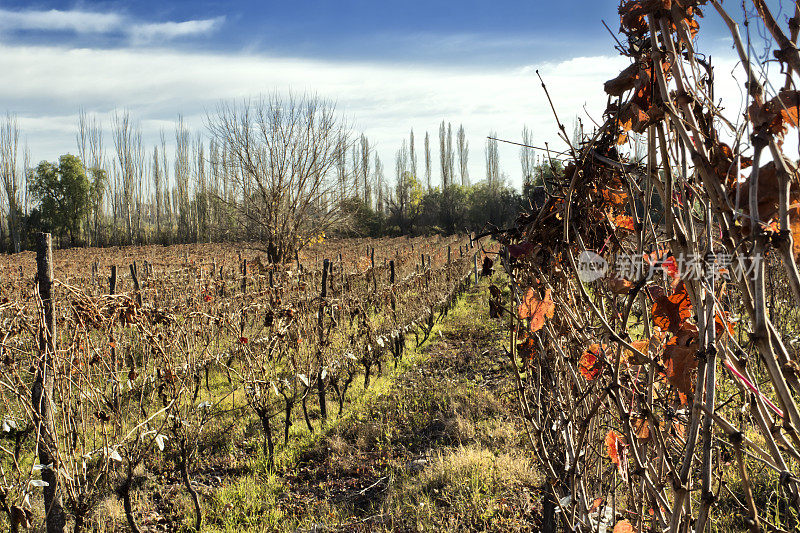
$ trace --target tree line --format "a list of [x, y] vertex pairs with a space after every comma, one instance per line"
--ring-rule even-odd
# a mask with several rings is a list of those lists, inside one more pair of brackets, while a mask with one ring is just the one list
[[[468, 172], [469, 146], [463, 125], [455, 129], [443, 120], [438, 130], [438, 166], [434, 159], [430, 134], [425, 132], [420, 155], [413, 129], [396, 154], [393, 180], [387, 179], [384, 164], [367, 135], [357, 135], [331, 102], [315, 96], [274, 94], [220, 104], [206, 116], [206, 135], [190, 131], [179, 115], [172, 133], [162, 129], [158, 143], [151, 148], [145, 147], [141, 126], [127, 111], [116, 111], [111, 119], [110, 147], [100, 121], [83, 110], [79, 114], [75, 152], [32, 166], [28, 148], [20, 146], [20, 130], [16, 117], [8, 113], [0, 128], [0, 172], [4, 191], [0, 213], [0, 251], [16, 252], [31, 248], [33, 235], [39, 231], [51, 232], [58, 246], [95, 246], [247, 240], [263, 243], [272, 261], [288, 258], [308, 242], [323, 235], [391, 235], [480, 231], [488, 226], [506, 227], [543, 192], [540, 185], [562, 168], [556, 159], [537, 160], [532, 149], [521, 148], [522, 191], [515, 190], [500, 170], [497, 143], [490, 135], [485, 148], [486, 176], [473, 184]], [[530, 130], [523, 130], [523, 144], [530, 144]]]

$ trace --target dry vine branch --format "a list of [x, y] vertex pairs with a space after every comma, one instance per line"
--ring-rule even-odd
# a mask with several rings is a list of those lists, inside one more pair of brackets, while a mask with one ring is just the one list
[[[715, 520], [757, 532], [765, 527], [798, 528], [800, 448], [799, 371], [794, 345], [800, 326], [795, 310], [800, 302], [800, 280], [796, 262], [800, 252], [800, 173], [783, 149], [784, 134], [799, 125], [800, 95], [791, 88], [797, 75], [797, 19], [784, 30], [763, 1], [752, 5], [772, 38], [775, 57], [786, 65], [784, 88], [774, 95], [763, 65], [754, 63], [741, 39], [736, 22], [716, 0], [710, 2], [729, 30], [748, 82], [750, 140], [745, 142], [714, 101], [714, 73], [706, 58], [697, 55], [695, 37], [700, 28], [702, 0], [626, 1], [620, 5], [622, 51], [633, 64], [604, 85], [610, 98], [604, 122], [581, 146], [542, 209], [520, 218], [518, 227], [498, 236], [510, 257], [504, 263], [519, 311], [509, 333], [523, 413], [553, 497], [545, 501], [543, 530], [555, 531], [558, 516], [570, 530], [597, 531], [629, 519], [635, 530], [702, 531]], [[759, 463], [768, 465], [781, 492], [777, 503], [762, 501], [751, 472]], [[622, 149], [631, 133], [647, 135], [647, 161], [628, 161]], [[736, 460], [737, 470], [725, 471], [720, 463]], [[538, 314], [545, 301], [554, 306], [547, 316]], [[787, 290], [778, 291], [769, 280], [780, 279]], [[592, 262], [608, 267], [604, 273], [591, 270]], [[722, 140], [735, 136], [733, 148]]]

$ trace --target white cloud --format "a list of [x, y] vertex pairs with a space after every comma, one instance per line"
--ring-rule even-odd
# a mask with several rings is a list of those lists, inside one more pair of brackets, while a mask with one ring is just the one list
[[165, 40], [170, 40], [182, 37], [202, 35], [210, 33], [216, 30], [224, 22], [225, 16], [201, 20], [193, 20], [181, 22], [148, 23], [135, 25], [131, 27], [129, 33], [134, 43], [147, 43], [152, 41]]
[[120, 15], [111, 13], [100, 13], [76, 10], [64, 11], [54, 9], [45, 11], [30, 10], [22, 11], [15, 11], [0, 9], [0, 27], [7, 30], [42, 30], [59, 31], [64, 30], [79, 33], [105, 33], [117, 30], [123, 26], [124, 20]]
[[[452, 68], [311, 60], [232, 54], [189, 53], [150, 49], [122, 49], [108, 50], [0, 45], [0, 69], [16, 83], [0, 85], [0, 100], [13, 112], [17, 112], [34, 160], [52, 159], [75, 148], [76, 113], [81, 106], [105, 119], [106, 129], [110, 127], [109, 113], [116, 107], [126, 108], [141, 121], [147, 146], [157, 143], [158, 130], [182, 112], [189, 126], [202, 130], [206, 111], [212, 111], [220, 99], [241, 98], [274, 90], [312, 92], [337, 102], [338, 108], [372, 139], [391, 179], [394, 166], [393, 155], [413, 127], [420, 154], [425, 131], [431, 132], [434, 164], [434, 182], [438, 182], [438, 124], [442, 119], [465, 126], [471, 150], [469, 170], [473, 181], [484, 177], [483, 151], [486, 135], [493, 130], [502, 138], [518, 141], [524, 124], [531, 128], [538, 146], [548, 140], [554, 149], [564, 149], [556, 138], [556, 123], [532, 68]], [[607, 101], [601, 85], [627, 65], [625, 58], [596, 56], [537, 66], [548, 86], [561, 119], [568, 127], [576, 113], [582, 113], [583, 105], [597, 120]], [[500, 145], [501, 168], [519, 185], [519, 147]], [[107, 150], [111, 150], [110, 135], [107, 130]]]
[[[204, 117], [222, 99], [241, 98], [275, 90], [314, 93], [337, 102], [338, 108], [375, 143], [389, 179], [393, 178], [394, 154], [413, 127], [420, 155], [426, 129], [431, 134], [434, 183], [438, 183], [438, 124], [443, 119], [465, 127], [470, 147], [469, 170], [472, 180], [483, 179], [485, 136], [492, 130], [501, 138], [519, 141], [523, 124], [532, 129], [534, 144], [562, 151], [565, 145], [557, 139], [557, 125], [534, 70], [539, 69], [562, 121], [569, 130], [576, 114], [590, 130], [592, 126], [583, 109], [599, 123], [607, 101], [602, 82], [614, 77], [629, 63], [625, 57], [600, 55], [514, 68], [479, 67], [435, 67], [405, 64], [328, 61], [239, 54], [192, 53], [171, 50], [133, 48], [105, 50], [34, 46], [0, 45], [0, 70], [16, 83], [0, 85], [0, 99], [9, 111], [17, 113], [34, 162], [74, 151], [78, 108], [97, 114], [105, 125], [107, 158], [111, 155], [110, 115], [115, 108], [126, 108], [141, 122], [146, 146], [157, 144], [160, 128], [166, 128], [169, 139], [176, 115], [183, 114], [189, 127], [204, 132]], [[728, 58], [716, 57], [717, 95], [726, 101], [727, 115], [734, 120], [741, 111], [741, 84], [728, 75], [736, 63]], [[519, 147], [500, 144], [500, 167], [519, 185]]]
[[207, 34], [216, 30], [224, 23], [225, 17], [177, 22], [172, 21], [162, 22], [143, 22], [115, 13], [105, 13], [75, 10], [32, 10], [16, 11], [0, 9], [0, 30], [70, 31], [79, 34], [109, 34], [116, 33], [128, 37], [132, 44], [145, 44]]

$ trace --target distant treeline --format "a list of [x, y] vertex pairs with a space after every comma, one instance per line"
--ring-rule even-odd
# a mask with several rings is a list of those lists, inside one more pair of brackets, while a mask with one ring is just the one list
[[[9, 114], [0, 126], [0, 251], [11, 252], [32, 248], [35, 232], [52, 232], [56, 246], [98, 246], [159, 243], [163, 244], [222, 241], [260, 241], [269, 249], [269, 260], [285, 260], [310, 241], [326, 236], [380, 236], [481, 231], [488, 227], [505, 227], [545, 193], [539, 187], [548, 176], [562, 172], [559, 161], [533, 159], [533, 150], [521, 149], [523, 191], [515, 190], [500, 170], [496, 140], [488, 139], [485, 146], [486, 178], [472, 181], [467, 171], [469, 152], [464, 130], [442, 122], [439, 129], [439, 185], [432, 184], [434, 161], [429, 133], [425, 133], [422, 153], [416, 151], [413, 130], [396, 155], [393, 184], [385, 177], [383, 164], [366, 135], [356, 135], [328, 101], [316, 97], [272, 94], [261, 98], [222, 103], [207, 117], [206, 134], [191, 134], [179, 116], [170, 142], [165, 131], [151, 151], [144, 147], [140, 125], [126, 112], [113, 114], [111, 151], [104, 141], [103, 129], [97, 119], [81, 112], [78, 126], [76, 155], [65, 154], [57, 161], [32, 164], [27, 148], [19, 147], [20, 131], [15, 117]], [[523, 130], [523, 143], [530, 143], [530, 131]]]

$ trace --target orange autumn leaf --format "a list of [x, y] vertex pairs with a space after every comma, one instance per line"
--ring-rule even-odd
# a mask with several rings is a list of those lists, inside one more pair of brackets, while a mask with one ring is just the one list
[[659, 268], [674, 281], [673, 287], [676, 285], [679, 278], [679, 272], [678, 267], [673, 256], [671, 255], [670, 250], [665, 248], [666, 249], [657, 250], [651, 253], [645, 253], [643, 258], [649, 269], [650, 268]]
[[645, 440], [649, 438], [650, 431], [649, 430], [648, 420], [643, 417], [637, 417], [633, 419], [633, 426], [634, 432], [638, 439]]
[[590, 514], [595, 511], [599, 508], [603, 501], [603, 497], [597, 497], [593, 502], [591, 506], [588, 511]]
[[663, 353], [663, 360], [666, 376], [670, 383], [678, 390], [681, 403], [687, 403], [688, 397], [692, 395], [692, 371], [697, 368], [698, 362], [695, 356], [698, 350], [697, 328], [693, 325], [685, 324], [668, 342]]
[[[666, 334], [657, 329], [649, 339], [644, 339], [630, 342], [631, 346], [646, 356], [653, 357], [657, 356], [660, 351], [665, 338], [666, 338]], [[650, 361], [639, 358], [633, 351], [625, 349], [625, 358], [629, 360], [633, 364], [645, 364]]]
[[634, 88], [637, 76], [639, 73], [641, 68], [638, 63], [633, 63], [621, 72], [617, 77], [607, 81], [604, 84], [604, 89], [606, 93], [612, 96], [620, 96], [625, 92], [633, 88]]
[[626, 444], [623, 436], [610, 429], [605, 438], [606, 452], [613, 464], [617, 465], [617, 469], [623, 480], [627, 482]]
[[[762, 223], [768, 226], [776, 219], [779, 213], [779, 194], [781, 179], [773, 160], [758, 169], [758, 194], [757, 201], [758, 217]], [[740, 203], [743, 213], [747, 215], [751, 215], [749, 192], [752, 173], [744, 181], [738, 184], [738, 192], [741, 196]], [[742, 224], [742, 233], [748, 236], [751, 230], [750, 218], [746, 217]], [[798, 197], [798, 190], [793, 187], [790, 193], [790, 202], [794, 202]], [[795, 180], [797, 176], [797, 170], [791, 162], [787, 161], [788, 164]], [[735, 183], [729, 194], [733, 197], [737, 192]]]
[[730, 336], [733, 336], [735, 332], [732, 321], [728, 317], [724, 310], [718, 310], [715, 316], [715, 334], [717, 338], [721, 338], [723, 334], [727, 331]]
[[652, 319], [654, 324], [663, 330], [677, 333], [683, 324], [692, 316], [693, 312], [692, 304], [687, 294], [684, 282], [680, 282], [675, 289], [672, 295], [668, 297], [663, 294], [656, 295], [654, 304], [652, 308]]
[[599, 344], [591, 344], [588, 349], [584, 351], [579, 360], [578, 364], [578, 368], [582, 376], [589, 381], [596, 379], [601, 374], [604, 364], [603, 352], [605, 349], [605, 344], [602, 348]]
[[[643, 354], [648, 355], [650, 342], [647, 338], [643, 340], [636, 341], [630, 342], [631, 346]], [[625, 349], [624, 354], [624, 360], [629, 364], [645, 364], [648, 360], [640, 360], [632, 350]]]
[[612, 205], [620, 206], [624, 204], [625, 200], [628, 194], [622, 191], [608, 188], [605, 188], [600, 191], [603, 199], [605, 203]]
[[645, 16], [645, 12], [642, 6], [642, 2], [638, 0], [631, 0], [620, 5], [619, 11], [621, 27], [631, 33], [637, 35], [644, 35], [648, 27], [647, 20]]
[[532, 359], [535, 354], [535, 345], [533, 337], [528, 336], [521, 342], [517, 344], [518, 353], [523, 357], [528, 359]]
[[624, 519], [617, 522], [614, 527], [613, 533], [635, 533], [635, 530], [629, 520]]
[[800, 204], [794, 203], [789, 208], [789, 220], [790, 230], [793, 236], [793, 251], [796, 261], [800, 261]]
[[617, 228], [626, 230], [631, 231], [635, 231], [635, 223], [632, 217], [628, 215], [619, 215], [614, 218], [614, 223]]
[[798, 123], [798, 114], [800, 114], [800, 91], [792, 90], [782, 90], [779, 94], [772, 99], [762, 104], [757, 100], [752, 103], [748, 111], [749, 116], [755, 127], [765, 127], [772, 133], [776, 135], [781, 135], [785, 134], [789, 126], [797, 127]]
[[614, 430], [610, 430], [607, 434], [605, 440], [607, 454], [611, 460], [614, 464], [619, 465], [620, 463], [620, 459], [618, 449], [618, 443], [621, 437]]
[[530, 332], [533, 333], [540, 330], [544, 325], [546, 318], [552, 318], [554, 314], [555, 306], [551, 296], [551, 289], [546, 289], [544, 298], [540, 300], [537, 296], [533, 288], [528, 288], [522, 302], [519, 307], [518, 311], [518, 315], [521, 320], [530, 319]]

